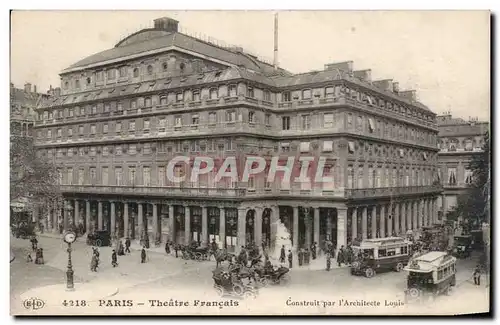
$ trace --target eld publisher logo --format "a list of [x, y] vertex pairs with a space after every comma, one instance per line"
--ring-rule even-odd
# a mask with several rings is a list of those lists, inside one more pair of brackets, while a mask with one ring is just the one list
[[31, 298], [23, 301], [23, 305], [25, 309], [32, 310], [37, 310], [41, 309], [45, 306], [45, 302], [43, 300], [36, 298]]

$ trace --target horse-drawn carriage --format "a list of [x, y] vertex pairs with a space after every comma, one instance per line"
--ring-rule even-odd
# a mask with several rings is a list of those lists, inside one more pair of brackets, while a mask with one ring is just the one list
[[279, 284], [285, 285], [289, 283], [290, 279], [289, 270], [287, 267], [282, 266], [276, 267], [272, 266], [263, 268], [262, 272], [259, 276], [259, 281], [261, 285], [266, 286], [271, 283], [276, 285]]
[[218, 293], [221, 297], [228, 295], [237, 297], [248, 298], [256, 298], [258, 293], [258, 289], [254, 286], [247, 284], [243, 283], [238, 275], [228, 269], [223, 267], [218, 267], [213, 272], [214, 287]]
[[189, 245], [181, 247], [182, 257], [183, 259], [188, 260], [192, 260], [201, 261], [208, 260], [211, 254], [211, 251], [209, 247], [201, 247], [195, 242], [194, 242], [190, 245]]

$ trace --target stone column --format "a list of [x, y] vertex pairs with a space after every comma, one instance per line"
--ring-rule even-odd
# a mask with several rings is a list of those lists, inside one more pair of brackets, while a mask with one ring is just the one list
[[413, 229], [411, 230], [416, 230], [419, 228], [418, 223], [417, 208], [417, 203], [418, 202], [414, 201], [411, 203], [412, 207], [412, 219], [413, 219], [412, 223]]
[[438, 215], [437, 210], [438, 212], [437, 202], [437, 198], [434, 198], [433, 203], [433, 217], [436, 223], [438, 222]]
[[387, 237], [391, 237], [392, 236], [394, 217], [392, 214], [391, 207], [391, 205], [387, 205], [389, 206], [386, 206], [387, 212], [386, 214], [388, 219], [387, 224], [387, 228], [386, 235]]
[[407, 217], [406, 206], [406, 202], [402, 202], [401, 205], [401, 223], [402, 235], [404, 236], [406, 235], [406, 231], [409, 229], [407, 225]]
[[306, 248], [310, 248], [312, 244], [312, 240], [313, 234], [312, 235], [313, 229], [313, 218], [314, 212], [313, 214], [313, 209], [308, 207], [306, 211], [307, 215], [305, 217], [308, 219], [305, 219], [305, 232], [306, 230], [305, 237], [305, 242]]
[[188, 245], [190, 244], [191, 240], [191, 226], [190, 222], [191, 218], [190, 213], [190, 208], [191, 207], [187, 206], [185, 208], [185, 244]]
[[317, 246], [319, 244], [320, 232], [320, 208], [318, 207], [316, 208], [314, 208], [314, 234], [313, 238], [314, 242], [316, 242]]
[[80, 217], [79, 213], [80, 213], [79, 205], [79, 201], [78, 200], [74, 200], [74, 225], [77, 226], [78, 226]]
[[361, 207], [362, 211], [362, 240], [367, 239], [367, 207]]
[[112, 201], [110, 203], [110, 230], [111, 238], [113, 238], [116, 234], [117, 236], [116, 227], [116, 216], [115, 203], [116, 202]]
[[69, 211], [68, 210], [67, 205], [69, 205], [69, 202], [65, 201], [63, 203], [63, 227], [64, 231], [67, 231], [68, 229], [68, 221], [69, 217], [68, 215]]
[[158, 213], [158, 207], [156, 203], [152, 203], [152, 221], [153, 235], [153, 239], [155, 243], [158, 238], [161, 242], [161, 236], [158, 235], [161, 234], [161, 230], [159, 230]]
[[342, 245], [345, 246], [347, 245], [347, 226], [346, 228], [347, 220], [347, 208], [337, 208], [337, 249], [339, 249]]
[[417, 215], [419, 228], [422, 228], [423, 224], [423, 207], [422, 209], [423, 204], [422, 201], [424, 200], [418, 200], [417, 205]]
[[394, 217], [393, 215], [394, 221], [394, 232], [397, 234], [395, 235], [400, 235], [401, 230], [400, 227], [400, 216], [399, 203], [394, 203]]
[[381, 238], [385, 238], [386, 237], [385, 230], [385, 212], [386, 208], [385, 205], [381, 205], [380, 208], [380, 226], [379, 224], [380, 230], [380, 236]]
[[432, 211], [432, 199], [428, 199], [427, 202], [427, 203], [428, 221], [429, 225], [433, 225], [434, 223]]
[[175, 224], [174, 207], [173, 205], [169, 205], [169, 224], [170, 238], [169, 238], [173, 243], [177, 243], [176, 239], [176, 235], [177, 231], [175, 228]]
[[272, 206], [271, 208], [272, 212], [271, 217], [271, 232], [270, 237], [271, 235], [271, 250], [277, 249], [276, 248], [276, 242], [278, 223], [280, 222], [279, 215], [279, 207], [277, 206]]
[[129, 220], [129, 205], [127, 201], [123, 202], [123, 213], [124, 231], [124, 236], [125, 238], [129, 238], [130, 236], [129, 231], [130, 233]]
[[442, 211], [443, 215], [442, 220], [443, 222], [446, 221], [447, 208], [446, 201], [446, 196], [444, 195], [442, 195]]
[[91, 205], [89, 200], [87, 200], [85, 201], [86, 205], [86, 208], [85, 213], [86, 213], [85, 217], [85, 221], [86, 231], [88, 233], [90, 232], [91, 222]]
[[259, 249], [261, 248], [262, 244], [262, 219], [263, 209], [259, 207], [256, 207], [255, 209], [254, 230], [254, 239], [255, 243]]
[[219, 239], [222, 245], [221, 248], [226, 248], [226, 234], [225, 236], [226, 230], [225, 210], [225, 208], [223, 207], [219, 207], [220, 214], [219, 223]]
[[[138, 202], [137, 204], [138, 208], [138, 235], [139, 239], [145, 239], [144, 235], [143, 237], [144, 229], [144, 223], [143, 208], [143, 204], [142, 202]], [[137, 239], [137, 235], [136, 233], [136, 237]]]
[[358, 210], [354, 207], [352, 208], [351, 223], [351, 233], [352, 241], [353, 241], [358, 237], [357, 232], [357, 212]]
[[53, 231], [53, 214], [52, 210], [54, 207], [53, 203], [51, 203], [48, 205], [47, 212], [47, 216], [48, 224], [47, 231]]
[[239, 210], [238, 208], [238, 229], [237, 227], [238, 235], [238, 246], [235, 251], [239, 252], [241, 249], [241, 247], [246, 245], [246, 218], [247, 210], [245, 209], [240, 208]]
[[376, 208], [374, 205], [371, 210], [371, 238], [377, 238], [377, 234], [376, 215]]
[[103, 230], [103, 213], [102, 201], [98, 201], [98, 230]]
[[201, 218], [202, 225], [201, 242], [206, 244], [207, 246], [209, 245], [208, 234], [208, 220], [207, 209], [206, 205], [201, 207], [202, 211], [202, 220]]
[[298, 207], [296, 206], [294, 207], [293, 208], [293, 235], [292, 244], [294, 248], [294, 249], [296, 252], [298, 248], [299, 234], [299, 216]]

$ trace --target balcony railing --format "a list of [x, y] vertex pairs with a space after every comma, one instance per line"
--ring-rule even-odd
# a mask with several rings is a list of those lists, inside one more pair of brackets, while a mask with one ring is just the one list
[[353, 189], [345, 189], [346, 198], [353, 199], [360, 199], [377, 197], [396, 196], [415, 194], [422, 194], [433, 193], [442, 191], [442, 185], [431, 185], [427, 186], [420, 186], [398, 187], [373, 188]]

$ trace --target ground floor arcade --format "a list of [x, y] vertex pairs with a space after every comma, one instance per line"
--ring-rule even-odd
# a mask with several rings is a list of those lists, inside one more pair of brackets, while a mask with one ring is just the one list
[[221, 246], [233, 250], [251, 243], [274, 248], [279, 236], [288, 236], [294, 248], [301, 247], [309, 247], [314, 241], [321, 247], [327, 239], [337, 247], [345, 245], [356, 238], [361, 239], [403, 235], [409, 230], [414, 230], [437, 222], [437, 201], [435, 196], [403, 199], [398, 201], [347, 202], [280, 201], [230, 202], [226, 201], [180, 200], [175, 201], [161, 200], [157, 201], [129, 198], [119, 200], [113, 199], [69, 198], [61, 205], [55, 205], [36, 212], [34, 217], [42, 222], [46, 231], [62, 232], [68, 229], [79, 229], [82, 234], [98, 230], [108, 230], [113, 237], [143, 240], [148, 237], [151, 245], [171, 240], [184, 245], [194, 240], [204, 245], [214, 240]]

